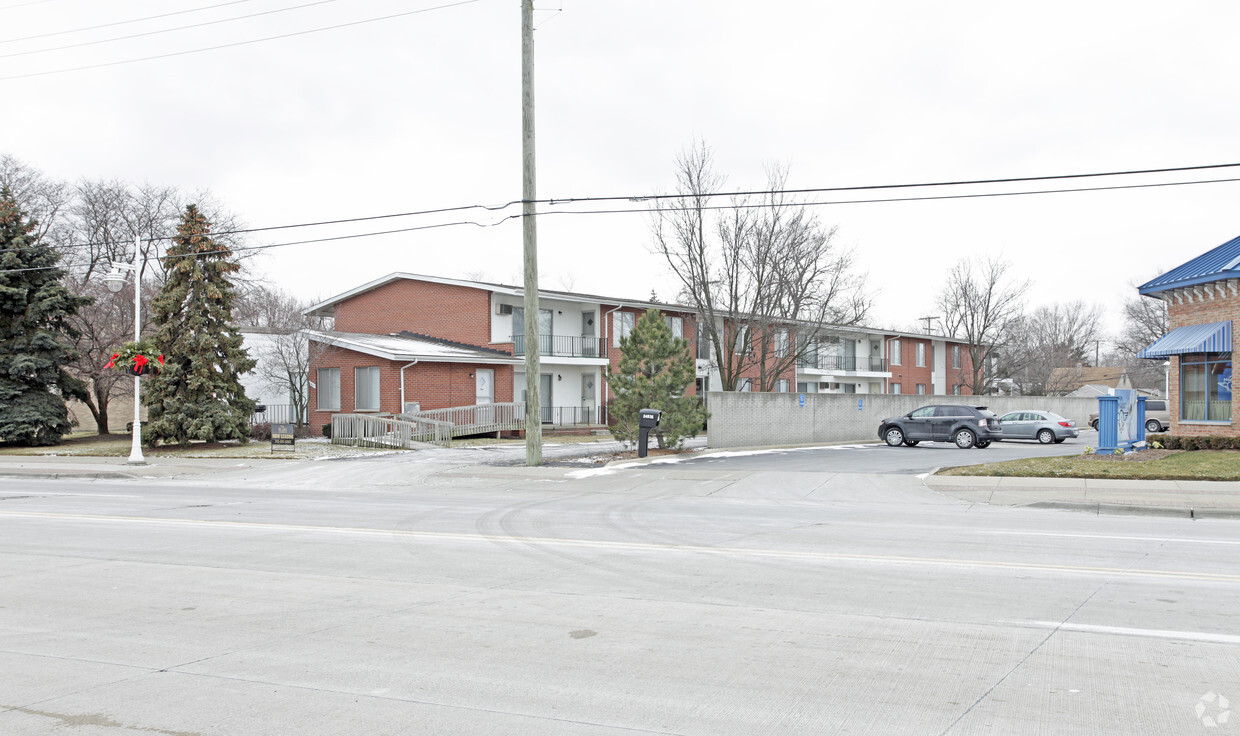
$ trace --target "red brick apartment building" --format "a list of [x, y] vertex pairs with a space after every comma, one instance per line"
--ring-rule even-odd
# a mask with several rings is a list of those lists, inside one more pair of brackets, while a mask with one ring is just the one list
[[1163, 300], [1167, 305], [1171, 331], [1141, 351], [1137, 357], [1169, 362], [1168, 379], [1172, 435], [1191, 435], [1240, 436], [1232, 384], [1232, 330], [1234, 320], [1240, 317], [1240, 237], [1237, 237], [1138, 287], [1140, 295]]
[[[311, 332], [310, 423], [315, 426], [329, 423], [332, 413], [394, 413], [523, 400], [525, 390], [523, 289], [513, 286], [394, 272], [313, 306], [306, 314], [334, 319], [332, 332]], [[619, 366], [619, 338], [630, 333], [637, 318], [653, 307], [663, 313], [674, 335], [685, 338], [697, 352], [697, 381], [689, 393], [700, 393], [721, 386], [706, 343], [697, 339], [695, 313], [683, 306], [559, 291], [539, 290], [540, 394], [545, 422], [557, 425], [604, 425], [609, 394], [604, 371]], [[818, 336], [814, 350], [777, 382], [777, 390], [804, 393], [960, 393], [969, 368], [965, 346], [946, 338], [841, 326]], [[756, 384], [756, 373], [739, 388], [743, 391]]]

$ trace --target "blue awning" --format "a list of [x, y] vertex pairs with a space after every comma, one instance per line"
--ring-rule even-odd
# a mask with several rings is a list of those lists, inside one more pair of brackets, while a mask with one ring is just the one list
[[1220, 322], [1185, 326], [1176, 328], [1139, 352], [1137, 358], [1159, 359], [1174, 355], [1190, 353], [1221, 352], [1230, 352], [1232, 348], [1232, 321]]

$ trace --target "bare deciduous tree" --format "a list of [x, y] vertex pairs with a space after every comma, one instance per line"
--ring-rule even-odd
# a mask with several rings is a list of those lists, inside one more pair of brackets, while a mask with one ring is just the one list
[[1030, 281], [1014, 282], [1006, 276], [1011, 264], [997, 257], [985, 261], [961, 260], [949, 272], [946, 283], [938, 298], [938, 304], [944, 315], [945, 328], [949, 335], [964, 342], [970, 359], [970, 373], [965, 385], [975, 394], [983, 394], [993, 390], [997, 372], [990, 358], [1002, 354], [1009, 345], [1013, 330], [1022, 315], [1024, 297], [1030, 286]]
[[254, 371], [271, 390], [288, 395], [292, 413], [298, 425], [303, 425], [308, 409], [308, 372], [313, 350], [322, 349], [320, 343], [311, 343], [305, 330], [326, 328], [325, 319], [305, 316], [302, 312], [308, 306], [285, 292], [252, 282], [245, 289], [234, 312], [238, 324], [261, 329], [269, 334], [269, 338], [254, 356], [259, 361]]
[[679, 299], [696, 309], [698, 340], [708, 339], [724, 390], [735, 390], [743, 374], [757, 369], [761, 390], [770, 391], [781, 374], [785, 375], [802, 355], [815, 348], [814, 336], [828, 326], [857, 324], [865, 317], [872, 303], [864, 290], [864, 277], [856, 273], [853, 253], [836, 243], [836, 229], [824, 227], [808, 207], [784, 193], [787, 169], [773, 165], [768, 171], [768, 193], [730, 198], [725, 205], [716, 197], [725, 180], [714, 171], [711, 151], [700, 143], [683, 152], [676, 161], [676, 196], [662, 200], [653, 210], [652, 227], [656, 251], [663, 256], [681, 284]]
[[1075, 374], [1058, 369], [1088, 364], [1100, 338], [1102, 308], [1098, 305], [1088, 305], [1078, 300], [1069, 303], [1040, 307], [1014, 324], [1008, 351], [1013, 369], [1010, 375], [1022, 394], [1055, 396], [1065, 394], [1076, 388]]
[[1123, 306], [1123, 326], [1115, 345], [1116, 358], [1126, 369], [1134, 385], [1143, 388], [1164, 388], [1165, 374], [1162, 360], [1136, 359], [1137, 353], [1163, 336], [1170, 331], [1167, 303], [1159, 299], [1137, 295], [1125, 300]]

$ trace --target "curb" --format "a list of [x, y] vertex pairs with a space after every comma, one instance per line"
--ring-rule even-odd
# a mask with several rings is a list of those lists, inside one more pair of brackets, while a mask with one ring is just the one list
[[10, 471], [0, 472], [0, 478], [13, 479], [105, 479], [113, 480], [124, 479], [134, 479], [139, 476], [117, 472], [58, 472], [53, 473], [43, 472], [32, 472], [26, 473]]
[[1055, 509], [1103, 514], [1150, 516], [1164, 516], [1194, 519], [1208, 518], [1231, 519], [1240, 519], [1240, 509], [1176, 507], [1090, 502], [1041, 501], [1019, 505], [1023, 508]]

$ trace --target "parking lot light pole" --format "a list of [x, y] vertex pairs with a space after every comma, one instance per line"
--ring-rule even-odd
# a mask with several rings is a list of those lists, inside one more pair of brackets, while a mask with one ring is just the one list
[[[134, 319], [135, 343], [141, 340], [141, 287], [140, 278], [146, 260], [141, 248], [140, 237], [135, 235], [133, 264], [113, 263], [111, 272], [104, 276], [104, 281], [110, 291], [116, 293], [122, 290], [127, 281], [126, 271], [131, 271], [134, 275]], [[131, 465], [146, 465], [141, 448], [140, 389], [140, 375], [134, 375], [134, 413], [131, 452], [127, 462]]]

